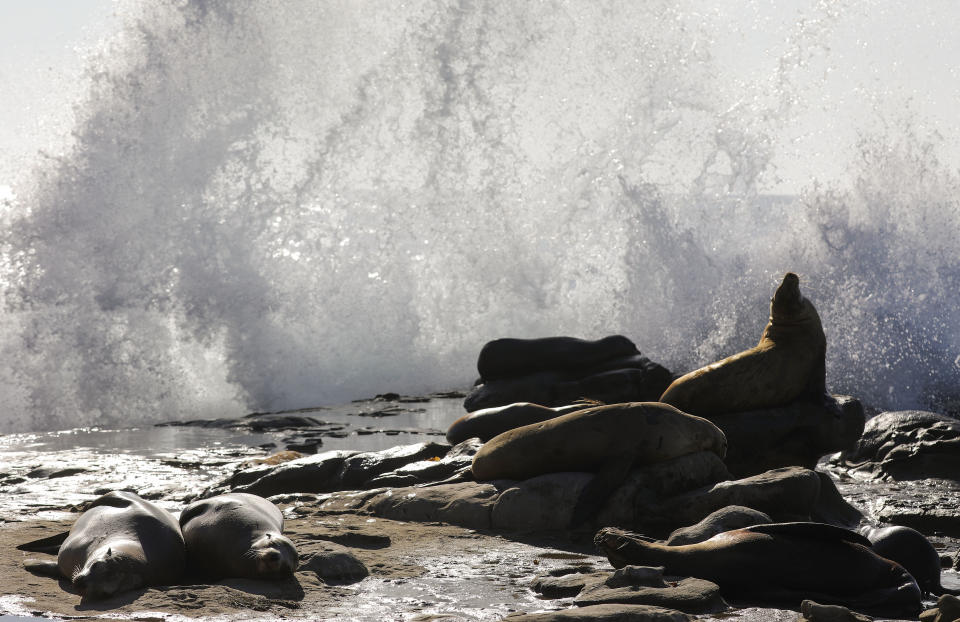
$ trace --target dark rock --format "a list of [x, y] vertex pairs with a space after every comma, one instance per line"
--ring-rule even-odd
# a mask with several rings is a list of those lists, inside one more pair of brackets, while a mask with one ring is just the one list
[[822, 605], [810, 600], [804, 600], [801, 604], [801, 616], [797, 622], [870, 622], [874, 619], [865, 615], [853, 612], [845, 607], [834, 605]]
[[430, 522], [440, 521], [475, 529], [489, 529], [491, 525], [491, 516], [493, 505], [500, 491], [492, 483], [463, 482], [429, 487], [413, 487], [382, 491], [356, 500], [355, 504], [349, 504], [349, 500], [333, 499], [323, 505], [324, 509], [346, 508], [362, 509], [381, 517], [407, 521]]
[[709, 418], [726, 434], [728, 445], [725, 461], [731, 473], [738, 477], [744, 477], [787, 466], [799, 466], [813, 470], [821, 456], [853, 448], [864, 429], [865, 417], [862, 405], [857, 399], [847, 396], [833, 396], [822, 402], [798, 400], [783, 407], [720, 415]]
[[602, 582], [606, 578], [607, 573], [594, 572], [589, 574], [577, 573], [560, 576], [545, 576], [537, 577], [531, 585], [532, 589], [544, 598], [555, 599], [573, 597], [580, 593], [586, 585]]
[[923, 612], [920, 617], [921, 622], [955, 622], [960, 620], [960, 599], [953, 595], [947, 594], [940, 596], [937, 602], [937, 607]]
[[667, 608], [644, 605], [604, 604], [540, 613], [513, 614], [503, 619], [509, 622], [692, 622], [695, 618], [687, 614]]
[[481, 445], [480, 439], [468, 439], [453, 447], [441, 458], [432, 455], [430, 459], [408, 463], [395, 470], [376, 476], [367, 482], [366, 487], [407, 486], [447, 480], [459, 474], [466, 474], [470, 469], [472, 462], [472, 457], [478, 450]]
[[849, 528], [853, 528], [860, 524], [864, 518], [863, 513], [843, 498], [831, 476], [825, 472], [816, 471], [821, 482], [820, 491], [817, 501], [811, 513], [811, 519], [815, 521]]
[[640, 531], [651, 534], [672, 532], [677, 526], [695, 524], [716, 510], [731, 505], [739, 505], [752, 508], [768, 514], [777, 522], [808, 519], [819, 498], [821, 483], [816, 472], [798, 467], [788, 467], [746, 478], [722, 482], [637, 508], [637, 515], [642, 521]]
[[340, 471], [347, 458], [360, 452], [337, 450], [303, 458], [274, 466], [268, 465], [237, 472], [213, 489], [215, 490], [223, 488], [239, 492], [246, 492], [266, 497], [284, 493], [316, 493], [333, 491], [340, 488]]
[[710, 514], [695, 525], [675, 530], [664, 543], [670, 545], [682, 545], [702, 542], [720, 533], [748, 526], [773, 522], [768, 514], [746, 507], [734, 505], [725, 507]]
[[930, 412], [914, 411], [884, 412], [867, 422], [862, 437], [853, 449], [842, 453], [837, 460], [840, 464], [851, 467], [860, 473], [871, 474], [877, 477], [887, 476], [899, 480], [937, 478], [957, 480], [960, 476], [960, 420]]
[[311, 571], [316, 573], [318, 577], [326, 583], [341, 584], [358, 582], [370, 574], [367, 568], [348, 548], [332, 543], [313, 544], [301, 552], [301, 562], [298, 571]]
[[627, 565], [615, 570], [616, 571], [605, 580], [604, 585], [611, 588], [615, 588], [631, 586], [658, 587], [666, 587], [663, 578], [664, 567], [660, 566], [643, 566]]
[[434, 458], [443, 458], [451, 448], [449, 444], [429, 442], [395, 447], [381, 451], [356, 453], [345, 460], [340, 475], [340, 489], [357, 489], [365, 486], [369, 481], [378, 476], [408, 464]]
[[575, 605], [584, 606], [619, 603], [620, 604], [649, 605], [665, 607], [692, 614], [715, 613], [726, 610], [728, 606], [721, 596], [719, 586], [709, 581], [696, 578], [686, 578], [674, 584], [667, 584], [661, 587], [653, 586], [640, 586], [610, 587], [604, 584], [588, 585], [575, 599]]
[[46, 467], [39, 467], [26, 473], [26, 478], [37, 479], [54, 479], [71, 476], [77, 474], [90, 472], [90, 469], [79, 467], [58, 468]]

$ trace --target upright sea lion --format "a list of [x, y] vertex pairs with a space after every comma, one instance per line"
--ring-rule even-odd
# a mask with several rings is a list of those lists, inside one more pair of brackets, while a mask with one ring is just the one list
[[170, 513], [130, 492], [110, 492], [95, 500], [73, 525], [67, 537], [59, 547], [57, 563], [28, 560], [24, 563], [29, 570], [59, 575], [69, 580], [85, 599], [100, 599], [141, 587], [176, 583], [184, 572], [185, 560], [184, 542], [178, 522]]
[[180, 521], [191, 571], [205, 577], [216, 578], [239, 577], [262, 579], [282, 578], [295, 572], [298, 564], [298, 554], [292, 542], [282, 534], [283, 516], [279, 509], [267, 499], [247, 493], [231, 493], [197, 501], [187, 506], [181, 514]]
[[921, 593], [914, 578], [899, 564], [879, 556], [871, 550], [869, 541], [855, 532], [819, 523], [784, 523], [754, 526], [722, 533], [697, 544], [670, 546], [646, 541], [630, 533], [611, 528], [602, 529], [595, 535], [595, 543], [616, 569], [627, 565], [664, 566], [665, 574], [697, 577], [717, 583], [725, 597], [755, 603], [771, 603], [797, 607], [806, 599], [826, 604], [837, 604], [872, 615], [916, 617], [921, 609]]
[[758, 344], [754, 347], [686, 374], [674, 381], [662, 394], [660, 401], [673, 405], [685, 412], [703, 417], [785, 405], [801, 396], [820, 401], [826, 396], [825, 381], [825, 361], [826, 341], [819, 316], [812, 303], [800, 294], [799, 279], [794, 273], [787, 273], [771, 300], [769, 321]]
[[447, 441], [454, 445], [470, 438], [476, 437], [485, 442], [508, 430], [554, 418], [560, 415], [588, 408], [589, 404], [574, 404], [552, 408], [529, 402], [519, 402], [505, 406], [482, 409], [464, 415], [451, 424], [446, 433]]
[[899, 563], [913, 576], [924, 594], [931, 593], [935, 595], [948, 594], [960, 594], [960, 591], [944, 588], [941, 584], [940, 576], [941, 570], [941, 560], [938, 552], [924, 535], [914, 529], [903, 526], [891, 526], [879, 528], [865, 526], [857, 531], [870, 541], [872, 549], [880, 556]]

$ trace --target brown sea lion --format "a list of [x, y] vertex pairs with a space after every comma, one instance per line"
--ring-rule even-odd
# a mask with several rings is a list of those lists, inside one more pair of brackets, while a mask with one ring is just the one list
[[797, 607], [807, 598], [823, 604], [837, 604], [872, 615], [916, 617], [921, 610], [921, 593], [914, 578], [900, 565], [873, 552], [867, 539], [853, 531], [818, 523], [782, 523], [755, 526], [722, 533], [701, 543], [687, 545], [671, 546], [650, 542], [622, 530], [605, 527], [596, 534], [595, 543], [616, 569], [627, 565], [664, 566], [665, 574], [697, 577], [717, 583], [725, 597], [752, 603], [770, 603]]
[[631, 464], [651, 464], [703, 450], [710, 450], [723, 457], [726, 446], [725, 436], [715, 425], [704, 419], [686, 414], [671, 406], [654, 402], [635, 402], [597, 406], [566, 414], [543, 422], [512, 429], [495, 437], [483, 445], [473, 458], [472, 471], [477, 480], [508, 479], [525, 479], [546, 473], [568, 471], [592, 471], [618, 456], [626, 456]]
[[119, 491], [108, 493], [95, 500], [73, 525], [68, 535], [59, 547], [57, 562], [26, 560], [24, 565], [31, 571], [62, 576], [70, 581], [85, 599], [103, 599], [118, 593], [146, 586], [175, 584], [183, 574], [185, 563], [184, 541], [177, 521], [170, 513], [130, 492]]
[[197, 501], [187, 506], [181, 514], [180, 521], [191, 571], [201, 576], [213, 578], [241, 577], [259, 579], [275, 579], [291, 575], [298, 567], [298, 555], [294, 544], [282, 534], [283, 515], [273, 503], [261, 497], [246, 493], [231, 493]]
[[588, 408], [590, 404], [574, 404], [552, 408], [528, 402], [519, 402], [505, 406], [483, 409], [468, 413], [451, 424], [446, 433], [447, 441], [453, 445], [470, 438], [476, 437], [485, 442], [497, 435], [512, 429], [554, 418], [560, 415]]
[[660, 397], [660, 401], [673, 405], [685, 412], [702, 417], [781, 406], [803, 396], [819, 401], [825, 398], [825, 361], [826, 341], [819, 316], [812, 303], [800, 294], [798, 275], [787, 273], [771, 300], [769, 321], [758, 344], [754, 347], [686, 374], [673, 382]]

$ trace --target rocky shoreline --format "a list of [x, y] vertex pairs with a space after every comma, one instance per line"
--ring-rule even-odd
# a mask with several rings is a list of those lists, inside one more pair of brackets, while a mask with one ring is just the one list
[[[431, 439], [378, 451], [336, 450], [307, 455], [282, 446], [283, 441], [332, 431], [317, 411], [246, 416], [239, 425], [272, 432], [281, 444], [267, 448], [229, 449], [233, 456], [200, 450], [159, 482], [148, 460], [139, 461], [150, 478], [128, 488], [147, 493], [173, 510], [192, 499], [224, 491], [247, 491], [269, 497], [284, 509], [287, 532], [300, 549], [303, 563], [292, 580], [276, 583], [239, 580], [139, 590], [91, 605], [82, 602], [66, 583], [31, 575], [21, 567], [26, 554], [14, 547], [68, 528], [74, 518], [66, 513], [54, 520], [9, 520], [0, 529], [4, 548], [17, 554], [5, 556], [3, 613], [16, 615], [141, 617], [147, 610], [162, 618], [493, 620], [523, 613], [539, 616], [519, 619], [686, 619], [797, 620], [798, 612], [749, 602], [719, 604], [716, 586], [697, 579], [617, 574], [591, 544], [596, 527], [617, 525], [662, 539], [678, 526], [692, 525], [715, 510], [738, 504], [768, 513], [774, 520], [815, 520], [852, 526], [863, 523], [911, 525], [924, 533], [945, 557], [955, 558], [959, 547], [960, 484], [940, 479], [895, 480], [883, 467], [891, 452], [880, 435], [894, 428], [901, 449], [893, 452], [900, 478], [907, 473], [905, 456], [918, 456], [918, 469], [934, 469], [941, 454], [952, 460], [952, 420], [940, 417], [935, 439], [921, 434], [926, 415], [883, 416], [906, 421], [902, 430], [884, 422], [883, 430], [868, 427], [859, 446], [847, 454], [833, 453], [812, 470], [801, 466], [781, 467], [742, 477], [735, 476], [710, 452], [695, 453], [663, 463], [635, 468], [589, 523], [572, 532], [567, 526], [574, 501], [592, 476], [585, 473], [553, 473], [521, 481], [474, 482], [468, 476], [471, 457], [480, 445], [475, 439], [454, 445]], [[104, 478], [94, 463], [111, 464], [100, 453], [89, 462], [64, 469], [6, 465], [0, 490], [14, 497], [30, 481], [75, 487], [86, 478]], [[411, 399], [390, 395], [353, 406], [360, 411], [404, 409]], [[421, 398], [446, 410], [450, 422], [458, 415], [458, 397]], [[875, 468], [867, 468], [870, 447], [886, 447]], [[83, 503], [65, 503], [58, 510], [78, 511]], [[955, 571], [943, 572], [945, 585], [956, 579]], [[48, 507], [57, 507], [57, 495], [52, 493]], [[420, 438], [434, 439], [435, 430]]]

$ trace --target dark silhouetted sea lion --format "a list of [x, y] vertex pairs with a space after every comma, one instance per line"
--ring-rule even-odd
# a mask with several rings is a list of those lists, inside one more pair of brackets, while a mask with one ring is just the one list
[[639, 354], [636, 346], [626, 336], [615, 335], [592, 341], [569, 337], [551, 337], [531, 339], [502, 338], [485, 343], [479, 355], [477, 365], [480, 376], [484, 381], [522, 376], [544, 371], [562, 371], [592, 368], [610, 359]]
[[25, 566], [32, 571], [59, 575], [69, 580], [85, 599], [103, 599], [118, 593], [146, 586], [175, 584], [183, 574], [185, 563], [184, 541], [177, 521], [170, 513], [130, 492], [111, 492], [95, 500], [73, 525], [67, 537], [59, 547], [57, 562], [26, 561]]
[[787, 273], [771, 300], [769, 321], [758, 344], [754, 347], [686, 374], [674, 381], [662, 394], [660, 401], [673, 405], [685, 412], [702, 417], [781, 406], [803, 396], [819, 401], [825, 398], [825, 361], [826, 341], [820, 319], [812, 303], [800, 294], [798, 275]]
[[665, 574], [698, 577], [718, 584], [725, 597], [756, 603], [774, 603], [797, 607], [806, 599], [827, 604], [837, 604], [872, 615], [916, 617], [921, 610], [921, 593], [914, 578], [900, 565], [873, 552], [867, 539], [853, 531], [818, 523], [784, 523], [754, 526], [722, 533], [698, 544], [670, 546], [646, 541], [628, 532], [610, 528], [599, 530], [594, 541], [616, 569], [629, 564], [664, 566]]
[[282, 513], [273, 503], [261, 497], [245, 493], [231, 493], [194, 502], [184, 509], [180, 518], [190, 570], [202, 576], [214, 578], [241, 577], [260, 579], [275, 579], [290, 575], [297, 569], [298, 554], [292, 542], [281, 534], [283, 523]]
[[880, 556], [899, 563], [913, 576], [924, 594], [931, 593], [935, 595], [948, 594], [960, 594], [960, 591], [944, 588], [941, 584], [940, 576], [941, 570], [941, 560], [938, 552], [924, 535], [915, 529], [903, 526], [891, 526], [879, 528], [867, 526], [857, 530], [870, 541], [872, 549]]
[[528, 402], [518, 402], [506, 406], [483, 409], [466, 414], [451, 424], [446, 433], [447, 441], [454, 445], [475, 436], [485, 442], [508, 430], [554, 418], [560, 415], [588, 408], [591, 404], [575, 404], [551, 408]]

